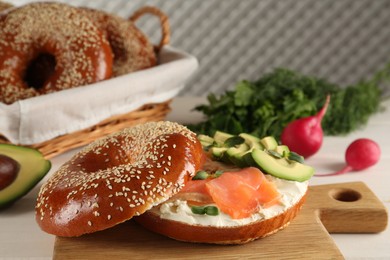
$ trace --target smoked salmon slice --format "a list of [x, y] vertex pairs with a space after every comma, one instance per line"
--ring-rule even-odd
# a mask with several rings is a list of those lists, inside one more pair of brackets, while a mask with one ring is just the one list
[[208, 178], [210, 179], [200, 180], [192, 180], [188, 181], [186, 185], [184, 187], [180, 192], [181, 193], [199, 193], [203, 194], [208, 195], [208, 192], [205, 185], [208, 182], [212, 180], [212, 179]]
[[178, 199], [185, 200], [191, 205], [198, 206], [207, 204], [214, 203], [214, 202], [209, 194], [208, 190], [206, 188], [206, 183], [212, 180], [213, 179], [207, 179], [203, 180], [192, 180], [188, 181], [186, 185], [179, 193], [175, 195], [173, 199]]
[[191, 193], [197, 204], [214, 202], [220, 210], [235, 219], [245, 218], [256, 212], [262, 207], [269, 207], [279, 202], [280, 195], [273, 183], [269, 181], [259, 169], [250, 166], [239, 171], [229, 172], [225, 172], [220, 176], [216, 178], [210, 178], [203, 180], [195, 180], [189, 181], [179, 194], [176, 195], [180, 197], [186, 197], [188, 201]]

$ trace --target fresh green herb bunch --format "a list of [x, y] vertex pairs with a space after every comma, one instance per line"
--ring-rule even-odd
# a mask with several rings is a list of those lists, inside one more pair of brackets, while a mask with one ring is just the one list
[[224, 131], [234, 134], [245, 132], [260, 136], [272, 135], [279, 139], [282, 131], [287, 124], [296, 119], [313, 115], [323, 106], [327, 94], [331, 95], [330, 105], [322, 123], [325, 134], [330, 135], [344, 135], [367, 123], [369, 116], [379, 110], [381, 93], [378, 83], [382, 78], [389, 77], [384, 71], [379, 72], [369, 81], [361, 81], [355, 85], [344, 88], [321, 79], [305, 76], [293, 71], [279, 68], [270, 73], [265, 75], [255, 82], [241, 81], [235, 86], [235, 90], [226, 92], [218, 98], [212, 92], [208, 97], [209, 104], [195, 107], [196, 110], [205, 114], [207, 120], [196, 125], [188, 126], [194, 131], [212, 136], [216, 130]]

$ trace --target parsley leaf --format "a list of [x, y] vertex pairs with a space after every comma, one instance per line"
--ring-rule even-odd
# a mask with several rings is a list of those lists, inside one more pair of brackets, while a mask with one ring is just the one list
[[197, 106], [195, 110], [200, 111], [206, 116], [207, 120], [198, 124], [189, 126], [193, 131], [213, 136], [216, 130], [237, 134], [244, 132], [251, 133], [258, 136], [272, 135], [279, 139], [282, 131], [289, 122], [299, 118], [314, 115], [322, 106], [327, 95], [331, 94], [331, 102], [327, 112], [322, 122], [324, 132], [328, 135], [342, 135], [352, 132], [367, 123], [368, 117], [379, 110], [381, 94], [379, 83], [390, 78], [390, 64], [385, 69], [376, 73], [371, 80], [359, 82], [353, 86], [341, 87], [318, 78], [306, 76], [287, 69], [279, 68], [263, 76], [256, 81], [252, 82], [244, 80], [237, 83], [233, 91], [227, 91], [222, 95], [218, 97], [211, 93], [208, 97], [209, 104]]

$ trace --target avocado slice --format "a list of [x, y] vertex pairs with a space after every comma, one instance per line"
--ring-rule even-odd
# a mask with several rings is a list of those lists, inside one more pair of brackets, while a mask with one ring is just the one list
[[213, 138], [214, 138], [215, 143], [216, 141], [217, 146], [223, 146], [226, 140], [232, 137], [234, 137], [235, 136], [221, 131], [216, 131]]
[[[0, 144], [0, 155], [4, 158], [10, 158], [5, 160], [7, 161], [12, 160], [17, 162], [20, 167], [19, 169], [16, 168], [15, 178], [0, 190], [0, 209], [8, 206], [29, 192], [47, 173], [51, 167], [51, 162], [45, 159], [41, 153], [38, 150], [31, 148], [8, 144]], [[5, 177], [0, 172], [0, 178]], [[4, 160], [1, 160], [0, 163], [4, 163]]]
[[249, 145], [250, 149], [256, 148], [259, 149], [264, 149], [264, 147], [261, 143], [261, 139], [255, 136], [246, 133], [243, 133], [239, 134], [239, 136], [245, 139], [245, 143], [247, 143]]
[[278, 144], [275, 138], [271, 136], [267, 136], [267, 137], [262, 138], [260, 141], [263, 146], [268, 150], [272, 150], [277, 149], [275, 148], [279, 145]]
[[225, 152], [227, 157], [233, 164], [238, 166], [242, 168], [248, 166], [245, 160], [244, 159], [243, 155], [249, 151], [249, 145], [245, 143], [241, 144], [236, 147], [231, 147], [226, 150], [226, 152]]
[[226, 147], [216, 147], [214, 146], [210, 148], [210, 151], [214, 158], [216, 158], [218, 160], [224, 160], [228, 158], [225, 158], [225, 152], [226, 152], [228, 148]]
[[226, 151], [230, 148], [225, 145], [225, 141], [235, 136], [221, 131], [216, 131], [213, 137], [214, 141], [214, 142], [211, 148], [209, 149], [214, 158], [215, 158], [220, 161], [227, 162], [225, 163], [230, 163], [230, 161], [227, 155], [226, 156]]
[[288, 157], [290, 153], [290, 148], [289, 150], [288, 146], [284, 145], [279, 145], [275, 148], [275, 152], [279, 153], [282, 157]]
[[[242, 168], [254, 165], [251, 155], [252, 150], [255, 149], [264, 149], [264, 147], [261, 143], [261, 139], [255, 136], [246, 133], [242, 133], [238, 135], [238, 137], [243, 139], [244, 143], [238, 145], [233, 147], [228, 148], [225, 153], [229, 160], [234, 164]], [[233, 138], [231, 137], [227, 139], [226, 138], [225, 143], [226, 143], [228, 139]]]
[[241, 153], [242, 159], [245, 163], [245, 166], [256, 166], [256, 165], [252, 157], [251, 153], [253, 150], [254, 149], [258, 149], [262, 150], [265, 149], [263, 145], [261, 143], [261, 139], [257, 137], [250, 134], [244, 133], [242, 133], [238, 135], [245, 139], [245, 143], [249, 146], [249, 149], [245, 152]]
[[272, 156], [265, 151], [257, 149], [252, 150], [252, 157], [256, 164], [260, 168], [267, 173], [276, 177], [283, 179], [302, 182], [308, 180], [313, 176], [314, 172], [314, 168], [300, 163], [298, 162], [289, 160], [285, 158], [278, 159]]
[[211, 137], [207, 135], [203, 135], [201, 134], [197, 136], [198, 140], [199, 140], [203, 147], [204, 148], [212, 146], [214, 142], [214, 139]]

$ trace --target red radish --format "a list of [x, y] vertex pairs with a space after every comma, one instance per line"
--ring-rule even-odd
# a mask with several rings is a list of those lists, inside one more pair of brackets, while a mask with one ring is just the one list
[[378, 162], [380, 158], [381, 152], [379, 145], [374, 141], [370, 139], [365, 138], [361, 138], [356, 140], [349, 145], [347, 149], [345, 154], [345, 158], [347, 165], [342, 169], [338, 171], [333, 173], [315, 175], [318, 176], [328, 176], [337, 175], [345, 173], [352, 171], [358, 171], [363, 170], [371, 166], [372, 166]]
[[328, 95], [324, 105], [321, 109], [316, 115], [298, 119], [289, 123], [284, 129], [281, 135], [281, 140], [283, 144], [288, 146], [291, 150], [301, 155], [306, 158], [316, 153], [320, 148], [322, 144], [323, 138], [323, 131], [321, 125], [321, 121], [325, 114], [330, 101], [330, 95]]

